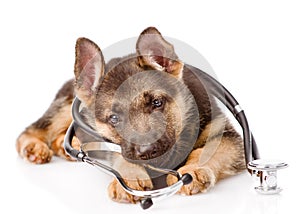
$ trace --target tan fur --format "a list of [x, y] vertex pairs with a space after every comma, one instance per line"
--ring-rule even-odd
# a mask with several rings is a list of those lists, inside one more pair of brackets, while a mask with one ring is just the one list
[[96, 121], [96, 129], [98, 133], [102, 136], [111, 136], [108, 138], [106, 138], [113, 142], [117, 144], [120, 144], [121, 143], [121, 139], [120, 136], [117, 135], [116, 130], [115, 130], [112, 128], [108, 126], [102, 122], [100, 121]]
[[219, 118], [216, 118], [212, 121], [208, 123], [197, 140], [194, 147], [195, 148], [203, 147], [207, 142], [209, 139], [210, 138], [222, 133], [225, 128], [226, 123], [228, 122], [226, 118], [222, 117], [217, 117]]
[[[62, 105], [58, 112], [56, 112], [51, 118], [51, 122], [46, 126], [42, 128], [41, 127], [37, 128], [37, 126], [42, 126], [34, 124], [30, 126], [18, 137], [16, 145], [18, 152], [22, 158], [29, 161], [37, 164], [46, 163], [50, 161], [53, 154], [70, 159], [70, 158], [65, 152], [63, 146], [64, 135], [72, 120], [71, 113], [71, 103]], [[62, 98], [55, 101], [57, 103], [65, 103], [67, 102]], [[78, 145], [75, 140], [73, 144]], [[55, 103], [51, 105], [55, 107]], [[51, 110], [51, 107], [48, 109]]]
[[26, 160], [30, 161], [30, 162], [39, 164], [46, 163], [50, 161], [53, 155], [53, 151], [51, 151], [46, 143], [42, 140], [44, 136], [42, 132], [38, 132], [30, 131], [28, 129], [28, 131], [20, 135], [17, 141], [16, 147], [18, 152], [20, 156]]

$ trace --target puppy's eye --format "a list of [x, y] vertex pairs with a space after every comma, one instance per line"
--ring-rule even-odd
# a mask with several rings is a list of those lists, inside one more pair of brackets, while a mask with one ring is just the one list
[[152, 101], [152, 105], [154, 108], [158, 108], [162, 107], [163, 103], [164, 102], [160, 99], [155, 99]]
[[113, 114], [109, 116], [109, 122], [114, 126], [118, 124], [119, 123], [119, 119], [118, 115], [114, 114]]

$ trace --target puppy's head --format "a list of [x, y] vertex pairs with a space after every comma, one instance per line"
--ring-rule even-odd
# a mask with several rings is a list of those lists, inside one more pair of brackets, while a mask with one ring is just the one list
[[75, 93], [85, 106], [87, 122], [103, 137], [121, 146], [123, 157], [129, 160], [153, 160], [157, 163], [167, 161], [174, 152], [180, 154], [187, 146], [189, 151], [194, 147], [190, 144], [185, 145], [190, 137], [197, 135], [198, 113], [196, 105], [192, 95], [182, 81], [182, 76], [184, 65], [178, 58], [172, 45], [165, 40], [155, 28], [151, 27], [142, 32], [136, 43], [136, 53], [122, 58], [116, 58], [105, 64], [100, 48], [90, 40], [83, 38], [78, 39], [76, 46], [75, 79]]

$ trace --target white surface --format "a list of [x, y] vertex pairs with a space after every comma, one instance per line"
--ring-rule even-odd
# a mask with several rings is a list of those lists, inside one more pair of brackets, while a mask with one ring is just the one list
[[168, 35], [190, 44], [208, 60], [221, 81], [236, 97], [246, 112], [263, 157], [283, 159], [290, 164], [289, 168], [279, 172], [279, 183], [284, 189], [280, 195], [270, 196], [259, 195], [254, 192], [251, 179], [246, 173], [223, 181], [208, 193], [189, 197], [177, 196], [157, 203], [146, 213], [185, 213], [190, 212], [213, 213], [298, 213], [297, 201], [299, 168], [299, 126], [300, 112], [299, 93], [300, 49], [299, 6], [297, 1], [210, 1], [194, 3], [190, 1], [154, 1], [142, 3], [138, 1], [110, 1], [105, 3], [87, 1], [67, 3], [63, 1], [1, 1], [0, 6], [0, 14], [1, 32], [0, 37], [1, 91], [1, 169], [0, 184], [1, 196], [1, 210], [6, 210], [12, 213], [103, 213], [119, 211], [123, 213], [142, 212], [138, 205], [117, 204], [109, 200], [106, 193], [106, 188], [110, 180], [108, 176], [83, 163], [71, 163], [55, 158], [50, 164], [38, 166], [26, 163], [18, 158], [14, 145], [18, 134], [45, 111], [62, 83], [73, 76], [74, 48], [76, 39], [81, 36], [88, 37], [104, 48], [120, 40], [136, 36], [146, 27], [152, 25], [157, 27], [164, 35]]

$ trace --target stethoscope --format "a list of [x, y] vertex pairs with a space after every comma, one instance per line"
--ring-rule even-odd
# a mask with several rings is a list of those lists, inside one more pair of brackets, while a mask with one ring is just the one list
[[[81, 103], [79, 99], [75, 97], [72, 106], [72, 111], [73, 121], [67, 131], [64, 142], [65, 151], [72, 157], [80, 161], [85, 162], [115, 177], [126, 192], [130, 194], [141, 198], [140, 202], [142, 209], [147, 209], [153, 205], [153, 200], [163, 199], [174, 194], [184, 185], [189, 184], [192, 180], [192, 176], [188, 174], [181, 174], [175, 170], [158, 168], [143, 162], [143, 167], [152, 171], [168, 175], [172, 175], [177, 177], [177, 182], [173, 185], [153, 190], [142, 191], [133, 189], [127, 185], [119, 172], [111, 166], [110, 160], [120, 154], [121, 150], [120, 146], [109, 142], [98, 134], [96, 131], [86, 124], [80, 113], [80, 107]], [[254, 188], [258, 193], [265, 194], [273, 194], [278, 193], [283, 190], [277, 184], [277, 170], [285, 168], [289, 165], [281, 161], [261, 160], [259, 154], [258, 149], [254, 138], [250, 130], [248, 122], [244, 111], [236, 100], [226, 88], [213, 77], [197, 68], [190, 66], [197, 77], [206, 84], [207, 90], [225, 105], [241, 126], [243, 133], [245, 159], [249, 173], [256, 178], [258, 185]], [[71, 145], [72, 140], [75, 135], [83, 135], [93, 139], [88, 142], [81, 145], [80, 151], [73, 148]]]

